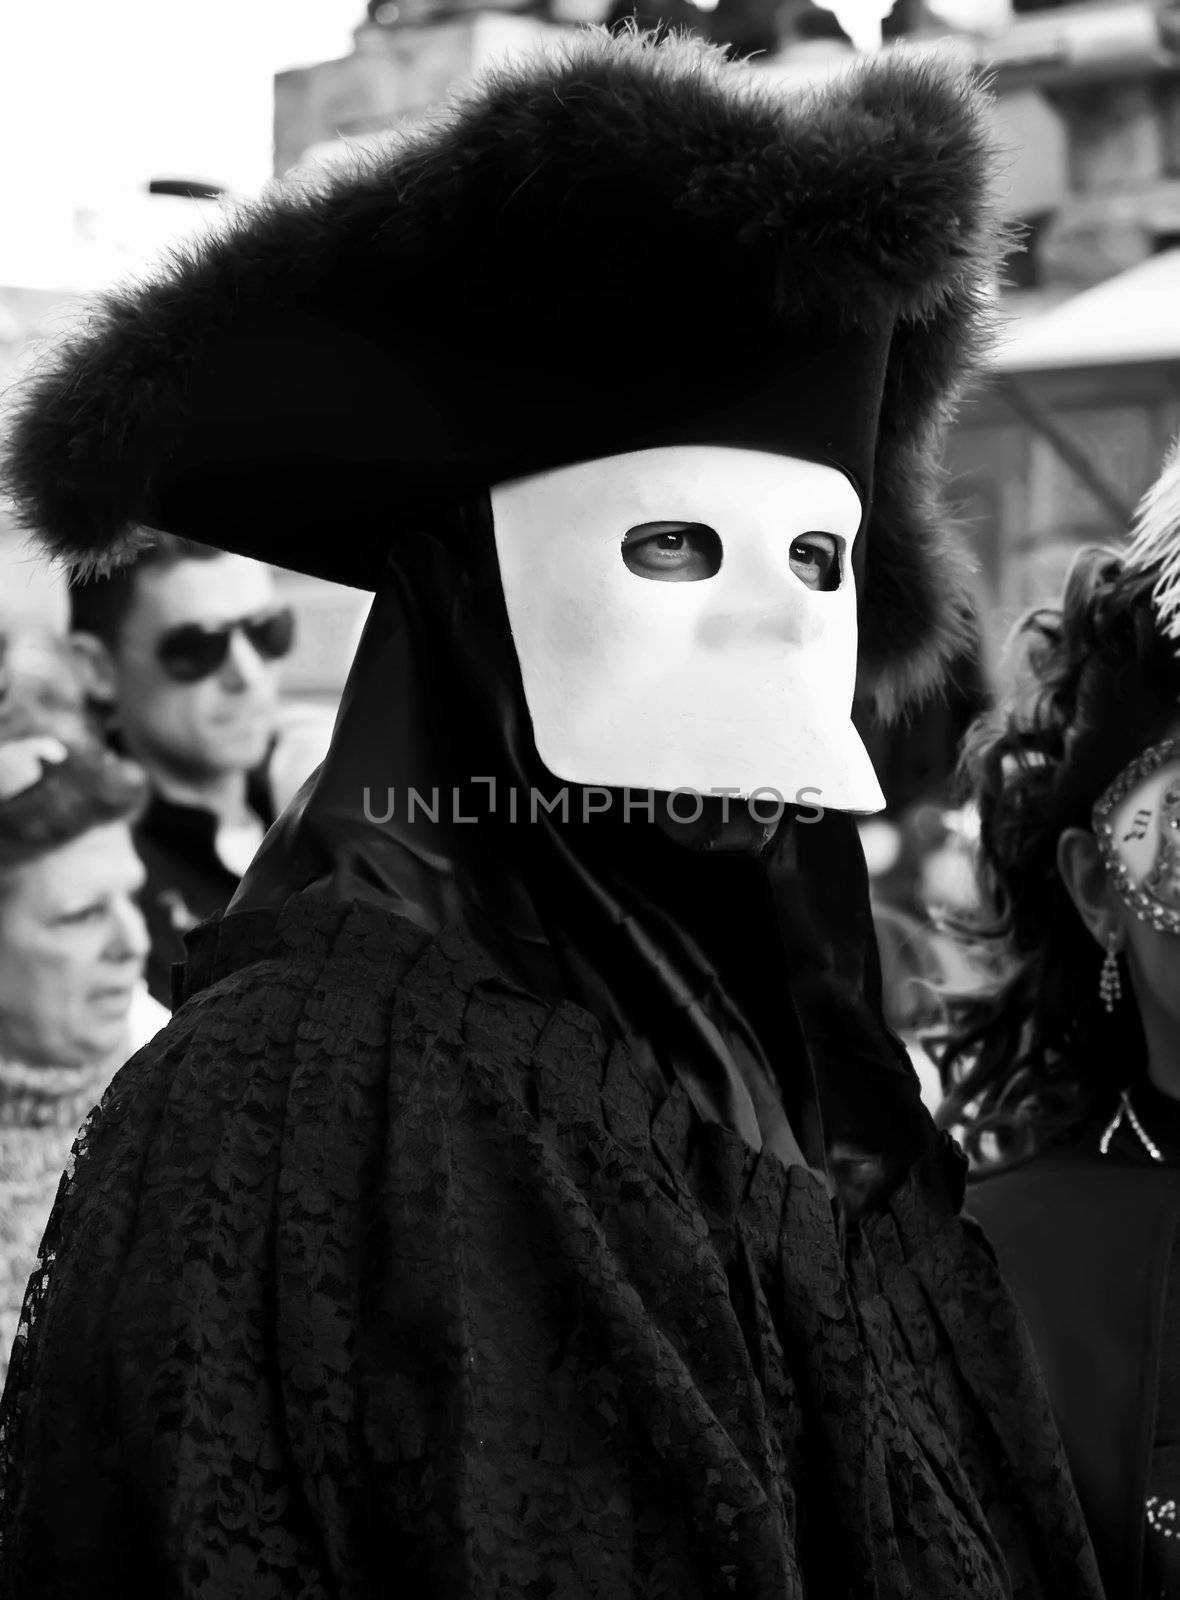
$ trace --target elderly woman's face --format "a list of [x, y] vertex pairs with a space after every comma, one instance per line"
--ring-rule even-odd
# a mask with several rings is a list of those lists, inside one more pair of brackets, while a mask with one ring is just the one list
[[0, 1055], [33, 1066], [75, 1066], [104, 1061], [124, 1045], [133, 991], [141, 976], [147, 949], [146, 930], [134, 899], [145, 877], [125, 822], [98, 825], [75, 840], [15, 870], [0, 893]]

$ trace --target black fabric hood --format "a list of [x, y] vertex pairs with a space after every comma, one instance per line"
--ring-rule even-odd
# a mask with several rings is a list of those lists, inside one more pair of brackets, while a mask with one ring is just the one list
[[681, 1080], [704, 1119], [735, 1128], [759, 1148], [781, 1105], [803, 1157], [822, 1168], [838, 1146], [870, 1153], [895, 1177], [931, 1134], [912, 1067], [882, 1020], [879, 968], [859, 836], [849, 817], [786, 808], [776, 826], [762, 825], [735, 801], [725, 822], [718, 800], [695, 827], [662, 823], [664, 796], [564, 785], [543, 767], [534, 745], [499, 582], [489, 501], [485, 497], [402, 539], [388, 562], [343, 700], [329, 757], [269, 835], [229, 911], [279, 907], [291, 894], [318, 887], [333, 899], [375, 902], [433, 933], [446, 930], [490, 955], [507, 982], [557, 1005], [570, 1001], [593, 1013], [609, 1038], [629, 1045], [651, 1073]]

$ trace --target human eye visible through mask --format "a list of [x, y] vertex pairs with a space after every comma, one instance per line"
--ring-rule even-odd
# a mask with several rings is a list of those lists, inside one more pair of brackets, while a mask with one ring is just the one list
[[[627, 531], [621, 545], [622, 559], [630, 571], [640, 578], [663, 582], [695, 582], [714, 577], [722, 565], [723, 547], [718, 533], [707, 525], [674, 521], [660, 521], [636, 525]], [[829, 592], [840, 588], [840, 542], [835, 535], [813, 531], [793, 539], [788, 550], [791, 572], [813, 591]]]
[[714, 577], [721, 567], [722, 543], [716, 531], [704, 525], [674, 521], [660, 521], [638, 525], [628, 530], [621, 544], [622, 559], [629, 570], [638, 577], [665, 582], [692, 582]]
[[840, 584], [840, 554], [839, 541], [834, 535], [816, 532], [802, 535], [792, 541], [789, 552], [789, 561], [792, 571], [808, 587], [814, 590], [826, 592], [837, 589]]

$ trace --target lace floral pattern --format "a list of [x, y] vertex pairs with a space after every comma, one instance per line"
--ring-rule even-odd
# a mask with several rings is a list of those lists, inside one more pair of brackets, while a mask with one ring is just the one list
[[26, 1286], [77, 1129], [100, 1096], [111, 1074], [105, 1067], [59, 1068], [32, 1068], [9, 1061], [0, 1061], [0, 1384], [4, 1378], [9, 1352], [19, 1325]]
[[1090, 1549], [1027, 1343], [982, 1237], [957, 1215], [965, 1168], [950, 1142], [937, 1143], [884, 1211], [842, 1237], [823, 1183], [699, 1119], [680, 1089], [655, 1090], [583, 1010], [538, 1005], [455, 940], [431, 938], [380, 911], [299, 895], [281, 913], [234, 916], [200, 936], [190, 966], [190, 999], [167, 1032], [120, 1073], [78, 1141], [76, 1168], [55, 1209], [0, 1414], [0, 1595], [332, 1599], [392, 1593], [446, 1600], [679, 1600], [824, 1596], [889, 1600], [1098, 1600]]

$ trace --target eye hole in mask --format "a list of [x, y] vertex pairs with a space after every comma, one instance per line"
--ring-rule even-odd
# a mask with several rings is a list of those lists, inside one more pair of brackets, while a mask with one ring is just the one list
[[722, 543], [715, 530], [705, 525], [672, 521], [658, 521], [635, 526], [627, 531], [621, 546], [622, 558], [628, 569], [637, 577], [664, 582], [696, 582], [715, 576], [722, 564]]
[[[639, 577], [660, 582], [695, 582], [713, 577], [721, 569], [723, 549], [717, 531], [702, 524], [665, 521], [641, 524], [628, 530], [621, 544], [622, 559], [630, 572]], [[790, 544], [789, 561], [792, 572], [811, 590], [828, 592], [840, 586], [840, 541], [829, 533], [811, 532], [799, 536]]]
[[839, 588], [841, 580], [840, 541], [835, 535], [819, 532], [810, 532], [799, 536], [792, 541], [789, 552], [789, 563], [792, 570], [809, 589], [829, 593]]

